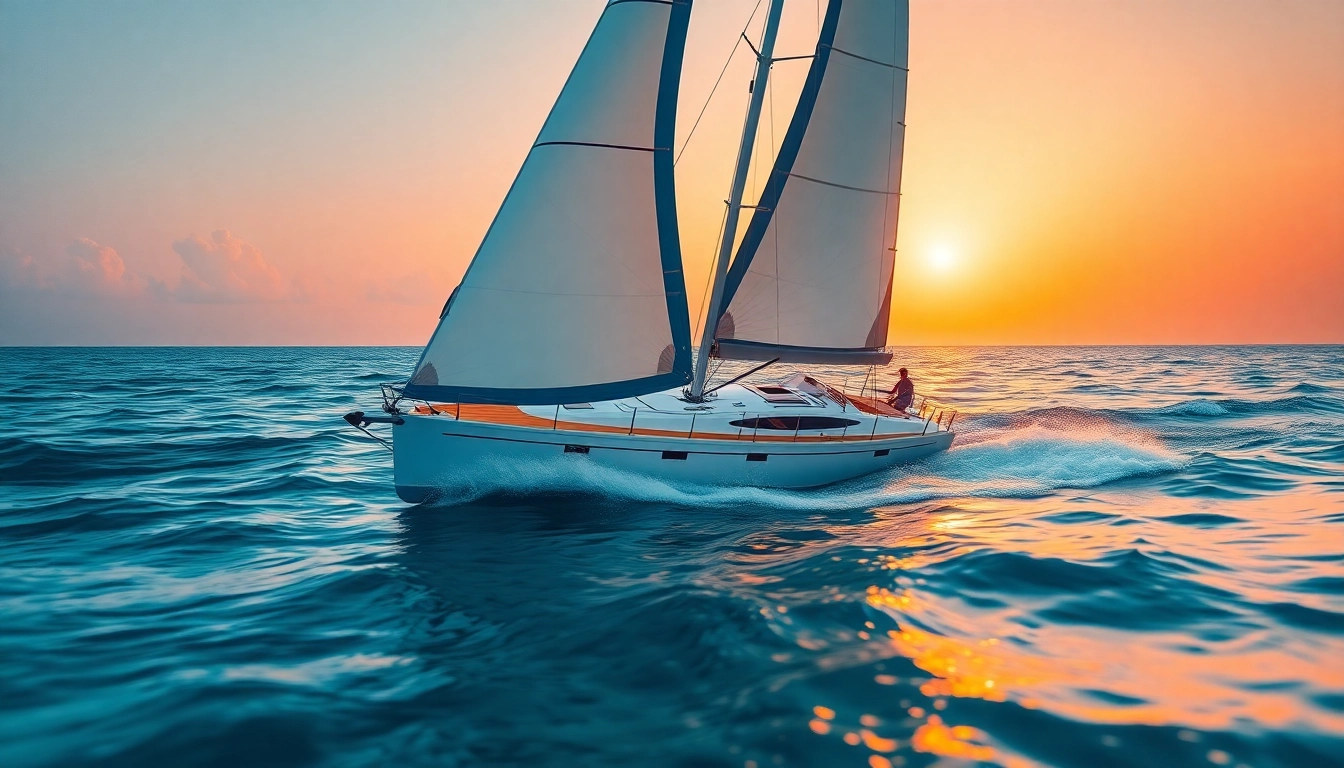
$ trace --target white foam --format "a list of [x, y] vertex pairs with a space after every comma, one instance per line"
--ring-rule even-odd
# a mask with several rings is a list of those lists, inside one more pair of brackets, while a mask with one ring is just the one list
[[459, 467], [442, 483], [443, 503], [461, 503], [499, 494], [589, 493], [609, 497], [696, 507], [764, 507], [795, 510], [851, 509], [959, 497], [1033, 497], [1064, 488], [1090, 488], [1120, 479], [1172, 471], [1182, 466], [1181, 458], [1155, 444], [1103, 430], [1063, 431], [1037, 426], [972, 435], [967, 444], [919, 462], [841, 484], [809, 490], [687, 485], [601, 466], [588, 462], [557, 459], [542, 462], [494, 463]]
[[482, 462], [458, 469], [440, 482], [441, 503], [461, 503], [499, 494], [590, 493], [609, 497], [698, 507], [755, 506], [794, 509], [844, 509], [870, 505], [872, 490], [856, 488], [850, 483], [806, 491], [795, 491], [747, 486], [716, 486], [679, 483], [587, 462], [558, 458], [544, 461], [508, 462]]
[[1182, 414], [1201, 416], [1219, 416], [1229, 414], [1228, 410], [1215, 402], [1205, 399], [1196, 399], [1159, 409], [1167, 413]]
[[1058, 431], [1037, 425], [983, 436], [979, 440], [922, 463], [903, 468], [906, 492], [922, 489], [940, 496], [972, 496], [991, 497], [1040, 495], [1064, 488], [1090, 488], [1129, 477], [1148, 475], [1179, 469], [1183, 462], [1180, 457], [1149, 441], [1136, 441], [1130, 436], [1100, 430]]

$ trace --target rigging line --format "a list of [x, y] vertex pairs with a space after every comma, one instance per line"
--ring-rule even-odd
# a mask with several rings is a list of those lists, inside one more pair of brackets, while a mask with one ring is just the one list
[[[893, 232], [891, 248], [893, 252], [892, 274], [888, 276], [888, 286], [885, 290], [881, 285], [885, 254], [877, 260], [877, 279], [874, 286], [877, 291], [878, 313], [880, 318], [883, 299], [887, 290], [894, 288], [895, 254], [899, 233], [899, 211], [900, 197], [898, 188], [895, 202], [896, 208], [894, 221], [891, 221]], [[893, 78], [890, 118], [892, 130], [888, 137], [888, 153], [886, 189], [891, 190], [891, 178], [893, 161], [898, 159], [893, 155], [898, 151], [896, 147], [896, 124], [900, 124], [902, 140], [899, 161], [903, 165], [904, 113], [901, 121], [896, 121], [897, 103], [895, 92], [897, 85], [896, 78]], [[892, 218], [891, 204], [887, 204], [883, 211], [883, 230], [885, 234], [889, 218]], [[890, 305], [888, 300], [887, 328], [881, 329], [884, 342], [889, 338], [891, 321]], [[893, 31], [893, 50], [899, 50], [899, 31]], [[908, 68], [907, 81], [904, 85], [908, 93]]]
[[755, 55], [759, 58], [761, 54], [759, 50], [755, 46], [746, 36], [744, 31], [742, 34], [742, 39], [752, 50]]
[[770, 106], [770, 114], [769, 119], [771, 143], [771, 166], [777, 156], [778, 146], [775, 134], [774, 113], [775, 107], [773, 101], [773, 93], [775, 78], [771, 78], [768, 83], [768, 92], [767, 94]]
[[674, 168], [686, 149], [705, 113], [710, 102], [730, 64], [732, 59], [745, 36], [746, 31], [759, 8], [762, 0], [758, 0], [741, 33], [738, 37], [715, 83], [706, 99], [681, 148], [677, 153], [674, 159]]
[[711, 371], [707, 374], [706, 379], [707, 381], [715, 377], [722, 367], [724, 361], [721, 359], [717, 359], [712, 362], [713, 367]]
[[[774, 309], [775, 313], [776, 337], [779, 335], [781, 320], [779, 286], [780, 281], [779, 248], [779, 227], [777, 223], [773, 228], [774, 240], [775, 272], [775, 302]], [[772, 150], [773, 155], [776, 151], [776, 146], [774, 122], [774, 114], [773, 93], [774, 77], [769, 81], [769, 94], [771, 108], [770, 119], [770, 130]], [[774, 207], [779, 207], [777, 199]], [[772, 173], [774, 165], [772, 161]]]
[[[725, 198], [725, 207], [720, 229], [715, 238], [716, 247], [710, 258], [710, 267], [707, 275], [701, 304], [697, 314], [697, 321], [700, 325], [697, 335], [702, 335], [704, 331], [704, 323], [708, 322], [706, 302], [710, 299], [717, 258], [717, 244], [721, 242], [728, 217], [728, 200]], [[744, 113], [750, 111], [750, 103], [744, 109]], [[729, 186], [730, 195], [732, 183], [730, 178]], [[758, 0], [757, 8], [761, 4]], [[721, 309], [726, 312], [727, 307]]]
[[[714, 273], [713, 259], [711, 258], [710, 268], [708, 271], [703, 291], [701, 303], [697, 313], [696, 318], [700, 326], [697, 330], [696, 336], [703, 334], [704, 324], [709, 321], [706, 315], [706, 303], [709, 297], [711, 284]], [[726, 206], [721, 221], [720, 229], [715, 239], [716, 243], [722, 239], [728, 213]]]

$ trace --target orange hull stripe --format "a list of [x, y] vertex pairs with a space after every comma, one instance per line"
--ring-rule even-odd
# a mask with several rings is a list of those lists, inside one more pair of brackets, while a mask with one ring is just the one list
[[[445, 416], [473, 422], [540, 429], [611, 434], [630, 434], [642, 436], [673, 438], [690, 438], [765, 443], [863, 442], [875, 439], [868, 434], [850, 434], [831, 436], [803, 435], [757, 432], [743, 429], [739, 434], [701, 431], [692, 435], [684, 431], [649, 429], [636, 426], [632, 431], [629, 427], [584, 423], [542, 418], [531, 415], [512, 405], [448, 404], [435, 404], [432, 412]], [[417, 406], [413, 412], [420, 415], [430, 415], [430, 406]], [[855, 402], [855, 406], [868, 413], [881, 413], [875, 410], [871, 411]], [[886, 406], [891, 413], [882, 415], [895, 415], [895, 410]]]

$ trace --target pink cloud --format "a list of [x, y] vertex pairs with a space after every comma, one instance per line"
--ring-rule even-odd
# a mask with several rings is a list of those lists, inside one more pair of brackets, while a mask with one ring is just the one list
[[304, 299], [309, 291], [297, 291], [285, 279], [279, 270], [264, 259], [256, 247], [224, 230], [216, 230], [208, 236], [192, 235], [173, 243], [173, 248], [187, 269], [173, 295], [180, 300], [191, 302], [218, 302], [222, 303], [279, 301], [293, 298]]
[[150, 282], [143, 276], [127, 270], [124, 261], [114, 248], [99, 243], [89, 238], [81, 238], [66, 248], [67, 259], [62, 270], [54, 277], [54, 287], [65, 292], [82, 295], [133, 296], [145, 293]]
[[162, 283], [127, 269], [125, 262], [114, 248], [87, 238], [80, 238], [68, 246], [63, 254], [56, 254], [41, 261], [10, 247], [0, 252], [0, 290], [19, 290], [76, 296], [133, 297], [143, 295], [151, 289], [162, 289]]
[[0, 248], [0, 292], [21, 292], [71, 296], [131, 299], [146, 297], [186, 303], [310, 302], [329, 293], [330, 281], [325, 276], [288, 278], [264, 258], [258, 248], [224, 230], [218, 230], [207, 236], [193, 235], [174, 242], [172, 247], [182, 262], [182, 274], [175, 288], [156, 278], [131, 270], [116, 249], [84, 236], [67, 246], [63, 253], [52, 253], [39, 260], [14, 248]]
[[43, 280], [39, 273], [37, 264], [32, 257], [13, 248], [0, 249], [0, 292], [9, 289], [33, 289], [43, 287]]

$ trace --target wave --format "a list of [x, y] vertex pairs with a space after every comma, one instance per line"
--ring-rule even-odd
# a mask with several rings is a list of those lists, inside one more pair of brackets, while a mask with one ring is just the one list
[[377, 382], [404, 376], [420, 350], [49, 350], [0, 353], [13, 428], [0, 437], [0, 541], [6, 554], [0, 633], [0, 763], [18, 765], [201, 763], [366, 764], [508, 762], [603, 765], [648, 761], [651, 742], [664, 763], [864, 763], [869, 754], [841, 739], [893, 743], [885, 759], [917, 766], [956, 756], [914, 751], [959, 733], [996, 751], [984, 764], [1119, 765], [1340, 765], [1344, 701], [1329, 675], [1344, 636], [1344, 553], [1330, 536], [1343, 524], [1344, 348], [1283, 348], [1002, 348], [902, 351], [923, 385], [964, 409], [952, 450], [844, 484], [806, 491], [689, 486], [602, 468], [578, 455], [538, 464], [453, 468], [447, 501], [489, 498], [452, 509], [403, 505], [392, 495], [392, 457], [339, 419], [347, 410], [377, 408]]
[[1181, 416], [1208, 418], [1235, 416], [1273, 415], [1288, 413], [1307, 413], [1333, 415], [1344, 413], [1344, 398], [1321, 395], [1332, 390], [1308, 385], [1300, 385], [1289, 391], [1299, 393], [1284, 397], [1264, 399], [1219, 398], [1199, 397], [1172, 404], [1145, 408], [1088, 409], [1070, 406], [1059, 406], [1004, 413], [969, 415], [962, 423], [967, 426], [974, 424], [989, 428], [1015, 428], [1037, 425], [1058, 429], [1089, 429], [1104, 425], [1111, 429], [1118, 429], [1121, 424], [1161, 425], [1164, 419]]
[[1230, 412], [1222, 405], [1210, 400], [1201, 398], [1156, 409], [1154, 412], [1184, 415], [1205, 416], [1221, 416], [1226, 415]]
[[1222, 400], [1218, 403], [1232, 414], [1245, 415], [1292, 413], [1344, 414], [1344, 398], [1306, 394], [1300, 394], [1287, 397], [1263, 400], [1235, 399]]
[[1291, 393], [1308, 394], [1326, 394], [1339, 396], [1341, 390], [1331, 387], [1307, 382], [1302, 382], [1286, 390]]
[[562, 459], [524, 462], [483, 462], [464, 468], [441, 485], [434, 506], [458, 504], [496, 496], [581, 493], [628, 500], [666, 503], [689, 507], [726, 507], [749, 506], [794, 510], [843, 510], [962, 497], [1032, 498], [1065, 488], [1091, 488], [1120, 480], [1173, 472], [1185, 465], [1182, 458], [1153, 444], [1136, 444], [1106, 431], [1084, 430], [1065, 432], [1035, 426], [994, 435], [979, 435], [964, 445], [926, 460], [834, 486], [803, 490], [685, 484], [588, 463]]
[[58, 484], [74, 480], [89, 481], [104, 478], [124, 478], [190, 470], [232, 469], [276, 459], [284, 459], [298, 467], [303, 461], [302, 447], [328, 439], [327, 435], [316, 433], [303, 436], [215, 435], [205, 439], [147, 439], [133, 443], [118, 441], [101, 444], [82, 442], [79, 447], [57, 445], [21, 438], [0, 441], [0, 481], [22, 485]]

